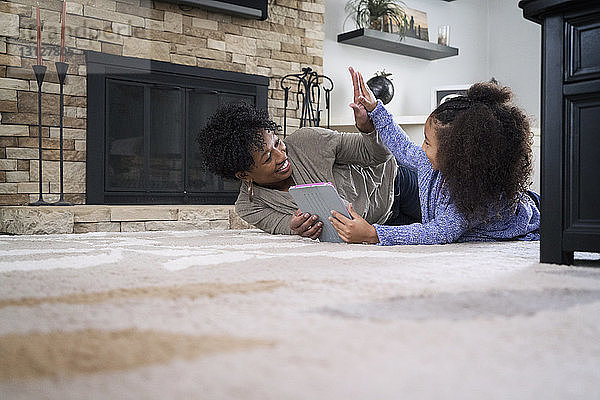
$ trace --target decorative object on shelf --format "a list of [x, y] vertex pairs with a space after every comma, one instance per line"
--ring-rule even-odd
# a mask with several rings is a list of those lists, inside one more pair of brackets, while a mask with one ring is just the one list
[[358, 28], [366, 28], [398, 34], [402, 37], [406, 34], [408, 27], [408, 22], [403, 2], [396, 0], [349, 0], [344, 8], [348, 14], [346, 20], [352, 16]]
[[[309, 67], [305, 67], [300, 74], [288, 74], [281, 79], [280, 85], [284, 92], [284, 138], [286, 137], [287, 131], [287, 114], [290, 86], [284, 85], [286, 80], [290, 81], [297, 80], [296, 89], [296, 110], [298, 110], [301, 104], [302, 110], [300, 121], [300, 127], [309, 126], [320, 126], [321, 119], [320, 115], [321, 111], [321, 91], [324, 91], [325, 103], [325, 108], [327, 111], [327, 126], [329, 129], [330, 123], [330, 94], [334, 87], [333, 82], [328, 76], [320, 75]], [[327, 80], [329, 87], [323, 85]]]
[[438, 37], [437, 42], [438, 44], [448, 46], [449, 44], [449, 37], [450, 29], [449, 25], [442, 25], [438, 27]]
[[456, 85], [454, 86], [446, 86], [434, 88], [432, 90], [431, 107], [432, 111], [436, 109], [439, 105], [448, 100], [454, 97], [466, 95], [467, 90], [471, 85]]
[[427, 15], [425, 12], [410, 8], [406, 8], [406, 18], [408, 22], [408, 28], [407, 26], [406, 36], [409, 37], [415, 38], [420, 40], [429, 41], [428, 28]]
[[376, 75], [368, 80], [367, 84], [372, 91], [376, 98], [381, 100], [383, 104], [388, 104], [392, 99], [394, 95], [394, 87], [391, 78], [387, 78], [393, 74], [389, 73], [386, 73], [384, 69], [383, 71], [376, 73]]

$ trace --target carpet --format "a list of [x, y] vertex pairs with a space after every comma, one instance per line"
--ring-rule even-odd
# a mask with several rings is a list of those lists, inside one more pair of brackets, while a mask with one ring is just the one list
[[269, 235], [257, 230], [109, 233], [33, 236], [0, 236], [0, 399], [443, 399], [592, 399], [600, 396], [600, 254], [581, 254], [578, 267], [539, 264], [539, 242], [510, 242], [388, 247], [313, 242], [299, 237]]

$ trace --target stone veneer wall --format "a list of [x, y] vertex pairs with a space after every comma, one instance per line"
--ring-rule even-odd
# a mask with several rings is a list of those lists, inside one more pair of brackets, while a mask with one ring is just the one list
[[[309, 66], [322, 74], [324, 0], [269, 0], [269, 18], [265, 21], [247, 19], [159, 1], [143, 0], [69, 0], [67, 4], [66, 31], [67, 61], [70, 65], [65, 86], [64, 174], [65, 200], [78, 204], [85, 204], [86, 116], [86, 71], [84, 51], [89, 50], [112, 54], [164, 61], [173, 63], [263, 75], [271, 78], [268, 101], [270, 114], [276, 123], [283, 123], [283, 92], [279, 87], [280, 78], [289, 73], [299, 73], [302, 67]], [[36, 63], [36, 0], [11, 0], [0, 3], [0, 205], [22, 205], [38, 199], [38, 171], [37, 85], [31, 66]], [[42, 38], [44, 52], [43, 63], [48, 69], [43, 87], [43, 192], [45, 201], [57, 201], [59, 191], [58, 164], [59, 157], [58, 126], [58, 81], [54, 64], [58, 59], [62, 2], [58, 0], [40, 0], [41, 17], [44, 27]], [[288, 112], [288, 126], [298, 126], [300, 121]]]

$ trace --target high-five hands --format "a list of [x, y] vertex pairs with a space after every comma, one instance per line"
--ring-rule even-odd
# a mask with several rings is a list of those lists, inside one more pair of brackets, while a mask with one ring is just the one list
[[379, 241], [375, 227], [370, 224], [355, 211], [350, 203], [348, 207], [348, 210], [353, 219], [348, 218], [336, 211], [331, 210], [332, 217], [328, 217], [341, 239], [348, 243], [367, 243], [371, 244], [378, 243]]
[[307, 213], [302, 213], [299, 208], [292, 216], [290, 220], [290, 228], [294, 233], [303, 237], [308, 237], [315, 240], [321, 235], [322, 231], [323, 223], [320, 221], [318, 221], [318, 215], [311, 215]]
[[350, 105], [354, 112], [356, 127], [363, 132], [372, 132], [375, 128], [367, 112], [371, 112], [377, 106], [377, 101], [371, 90], [365, 83], [360, 72], [356, 71], [351, 67], [349, 67], [349, 71], [352, 78], [353, 86], [353, 101]]

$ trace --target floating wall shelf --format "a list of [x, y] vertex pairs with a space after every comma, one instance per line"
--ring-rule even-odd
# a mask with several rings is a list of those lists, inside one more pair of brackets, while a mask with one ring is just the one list
[[[409, 125], [424, 125], [429, 115], [403, 115], [401, 116], [394, 116], [394, 120], [397, 124], [402, 126]], [[358, 132], [358, 130], [352, 122], [348, 124], [332, 124], [329, 129], [335, 130], [341, 132]]]
[[338, 42], [403, 55], [429, 60], [433, 60], [458, 55], [458, 48], [451, 47], [409, 37], [402, 38], [397, 34], [362, 28], [356, 30], [339, 34], [337, 40]]

